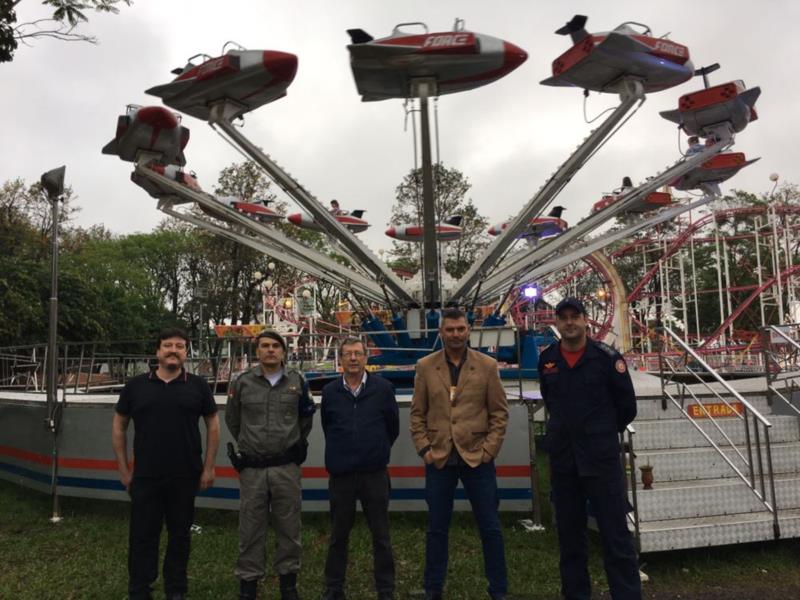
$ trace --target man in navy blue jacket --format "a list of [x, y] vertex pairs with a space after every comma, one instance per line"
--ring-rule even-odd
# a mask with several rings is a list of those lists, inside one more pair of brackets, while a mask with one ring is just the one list
[[391, 448], [399, 433], [398, 408], [392, 384], [379, 376], [366, 372], [367, 356], [365, 344], [359, 338], [347, 338], [341, 343], [340, 352], [344, 375], [324, 387], [322, 392], [321, 419], [326, 441], [325, 466], [329, 473], [329, 494], [332, 529], [325, 569], [326, 590], [322, 600], [345, 600], [344, 589], [349, 535], [355, 520], [356, 500], [360, 500], [373, 540], [374, 574], [378, 600], [392, 600], [394, 591], [394, 563], [389, 533], [388, 512], [390, 481], [387, 469]]
[[636, 416], [636, 395], [626, 363], [620, 354], [610, 347], [587, 337], [587, 317], [583, 304], [575, 298], [564, 298], [556, 307], [556, 327], [561, 336], [560, 342], [549, 346], [541, 352], [539, 363], [540, 390], [549, 414], [546, 428], [545, 445], [549, 453], [552, 491], [560, 549], [560, 567], [563, 597], [567, 600], [588, 600], [591, 596], [591, 581], [588, 569], [587, 526], [587, 500], [591, 503], [597, 520], [611, 599], [616, 600], [641, 600], [641, 585], [635, 546], [627, 525], [628, 506], [620, 458], [619, 434]]

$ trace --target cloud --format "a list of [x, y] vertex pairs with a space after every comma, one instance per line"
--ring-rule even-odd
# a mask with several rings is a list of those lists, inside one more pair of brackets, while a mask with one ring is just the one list
[[[386, 36], [397, 22], [423, 20], [434, 30], [449, 30], [455, 17], [463, 17], [468, 28], [512, 41], [530, 52], [528, 61], [508, 77], [483, 89], [441, 98], [438, 108], [441, 158], [450, 166], [462, 170], [473, 184], [471, 195], [480, 211], [495, 223], [519, 209], [591, 129], [584, 123], [581, 90], [546, 88], [537, 83], [550, 74], [551, 61], [569, 47], [569, 40], [552, 32], [572, 16], [571, 10], [589, 15], [589, 29], [608, 30], [625, 20], [646, 21], [657, 36], [671, 31], [670, 38], [688, 45], [697, 66], [719, 61], [723, 68], [712, 76], [715, 83], [742, 78], [764, 90], [759, 103], [760, 119], [738, 137], [736, 149], [763, 159], [730, 181], [729, 186], [759, 192], [769, 189], [768, 173], [777, 172], [785, 179], [797, 181], [798, 150], [792, 135], [797, 129], [798, 82], [786, 75], [786, 58], [796, 55], [792, 36], [776, 35], [775, 22], [797, 23], [800, 7], [790, 0], [771, 2], [771, 20], [753, 20], [751, 7], [740, 1], [695, 3], [685, 0], [667, 5], [607, 1], [599, 13], [596, 2], [575, 2], [568, 11], [556, 3], [459, 1], [384, 3], [369, 1], [246, 2], [208, 3], [176, 0], [156, 3], [139, 2], [115, 16], [93, 15], [88, 26], [101, 42], [98, 46], [43, 41], [20, 49], [14, 62], [2, 66], [4, 91], [0, 99], [5, 142], [0, 149], [0, 177], [35, 180], [47, 169], [66, 163], [68, 182], [80, 197], [82, 225], [101, 223], [118, 233], [149, 230], [162, 218], [151, 198], [128, 180], [131, 166], [99, 152], [114, 133], [115, 120], [129, 102], [156, 103], [143, 89], [170, 80], [169, 71], [197, 52], [218, 53], [223, 43], [232, 39], [246, 46], [291, 51], [300, 57], [298, 76], [286, 97], [247, 116], [245, 133], [291, 171], [323, 203], [335, 196], [350, 208], [366, 208], [373, 227], [360, 237], [375, 249], [391, 245], [382, 233], [390, 213], [394, 189], [414, 163], [411, 132], [403, 130], [404, 116], [400, 100], [363, 104], [356, 93], [348, 61], [346, 28], [361, 27], [377, 36]], [[637, 181], [663, 168], [678, 157], [676, 128], [659, 117], [657, 111], [675, 107], [679, 96], [701, 85], [697, 80], [654, 95], [563, 192], [570, 222], [581, 219], [600, 196], [628, 173]], [[188, 117], [183, 121], [193, 132], [187, 155], [204, 186], [212, 188], [219, 170], [240, 157], [202, 122]], [[615, 103], [615, 98], [591, 95], [586, 112], [592, 115]]]

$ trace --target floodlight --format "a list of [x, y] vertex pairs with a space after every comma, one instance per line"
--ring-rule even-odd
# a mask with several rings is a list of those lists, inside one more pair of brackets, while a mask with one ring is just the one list
[[525, 298], [532, 299], [539, 297], [539, 288], [535, 285], [528, 285], [523, 288], [523, 294]]

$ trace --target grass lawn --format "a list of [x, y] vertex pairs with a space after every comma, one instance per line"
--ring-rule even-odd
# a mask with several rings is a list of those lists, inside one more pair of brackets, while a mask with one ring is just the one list
[[[0, 599], [125, 599], [128, 505], [119, 502], [62, 498], [64, 521], [56, 525], [49, 523], [50, 501], [45, 495], [0, 480]], [[657, 554], [642, 557], [652, 581], [645, 585], [645, 598], [785, 599], [800, 598], [800, 543], [790, 540], [773, 543]], [[194, 520], [203, 530], [194, 536], [189, 572], [191, 598], [236, 599], [238, 587], [233, 572], [237, 542], [237, 512], [199, 509]], [[502, 515], [512, 597], [540, 600], [560, 597], [555, 532], [527, 533], [516, 523], [523, 515], [507, 513]], [[480, 544], [470, 514], [456, 514], [451, 531], [450, 568], [447, 583], [448, 600], [486, 599]], [[424, 549], [425, 515], [419, 513], [391, 514], [391, 524], [397, 564], [397, 599], [412, 598], [421, 585]], [[305, 514], [303, 524], [304, 565], [299, 580], [303, 600], [317, 600], [322, 590], [322, 575], [328, 537], [328, 516], [323, 514]], [[361, 517], [351, 539], [347, 597], [351, 600], [371, 600], [374, 596], [371, 583], [371, 542]], [[591, 571], [600, 598], [608, 598], [597, 539], [591, 536]], [[268, 577], [262, 587], [262, 598], [277, 600], [277, 578]]]

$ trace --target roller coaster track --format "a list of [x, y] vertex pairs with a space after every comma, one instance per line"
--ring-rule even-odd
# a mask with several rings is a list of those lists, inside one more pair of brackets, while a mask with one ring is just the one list
[[[669, 246], [662, 255], [628, 295], [628, 302], [640, 299], [643, 295], [642, 290], [647, 283], [652, 279], [659, 270], [660, 265], [678, 251], [696, 231], [713, 221], [719, 222], [732, 218], [747, 216], [756, 216], [766, 214], [768, 207], [764, 206], [729, 209], [710, 213], [692, 224], [679, 235], [671, 240]], [[782, 205], [775, 208], [775, 212], [780, 215], [795, 214], [800, 214], [800, 207]], [[614, 256], [620, 256], [637, 242], [634, 242], [614, 253]], [[768, 236], [774, 233], [768, 230], [764, 235]], [[711, 241], [715, 238], [704, 239], [700, 241]]]
[[765, 282], [754, 290], [743, 302], [739, 303], [735, 310], [729, 315], [711, 335], [707, 337], [698, 345], [698, 349], [702, 349], [715, 340], [736, 320], [763, 291], [777, 284], [779, 280], [784, 281], [796, 273], [800, 272], [800, 265], [795, 265], [783, 271], [773, 278]]
[[666, 249], [664, 253], [644, 276], [628, 295], [627, 300], [629, 303], [638, 299], [644, 286], [652, 279], [659, 270], [661, 263], [676, 253], [691, 236], [697, 231], [714, 220], [714, 213], [710, 213], [692, 224], [681, 234], [675, 238], [671, 245]]

